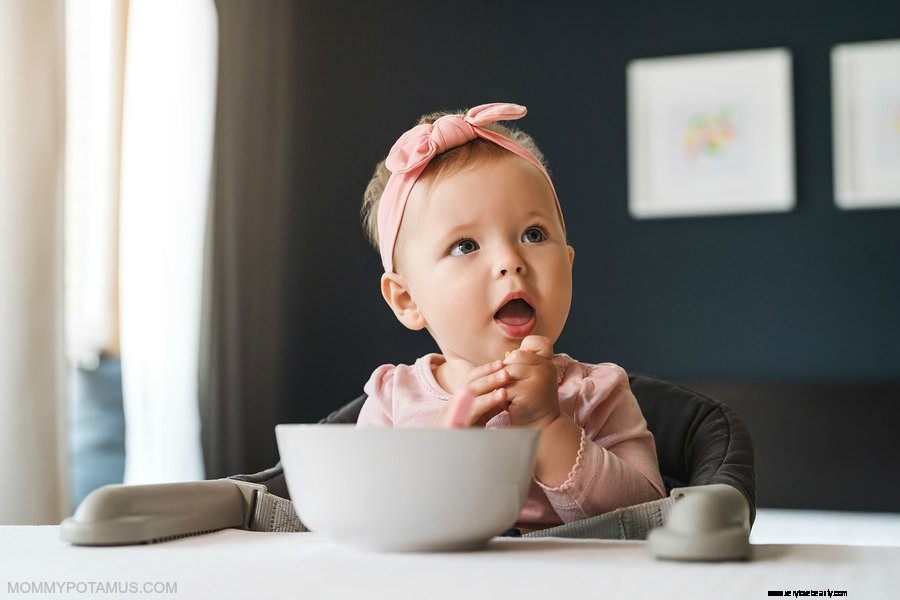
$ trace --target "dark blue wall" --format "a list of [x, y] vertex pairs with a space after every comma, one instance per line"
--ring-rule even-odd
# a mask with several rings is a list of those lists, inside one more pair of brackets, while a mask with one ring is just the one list
[[[360, 392], [372, 369], [381, 363], [409, 361], [434, 348], [427, 336], [406, 332], [384, 305], [379, 292], [380, 265], [375, 251], [366, 245], [358, 221], [359, 200], [374, 165], [421, 113], [500, 100], [526, 104], [531, 112], [520, 125], [535, 137], [549, 159], [576, 251], [575, 298], [568, 325], [556, 348], [585, 361], [615, 361], [628, 368], [677, 379], [809, 380], [900, 380], [900, 210], [840, 212], [833, 203], [829, 50], [837, 43], [900, 37], [900, 2], [858, 0], [851, 2], [718, 1], [541, 2], [359, 2], [302, 3], [296, 19], [296, 76], [301, 98], [296, 136], [296, 186], [288, 228], [283, 421], [311, 421]], [[797, 208], [791, 213], [676, 220], [634, 221], [627, 213], [625, 66], [634, 58], [786, 46], [793, 55], [795, 112]]]

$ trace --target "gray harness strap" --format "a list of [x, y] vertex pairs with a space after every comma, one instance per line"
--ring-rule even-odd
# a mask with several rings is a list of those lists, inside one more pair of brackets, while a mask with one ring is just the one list
[[551, 537], [596, 539], [645, 540], [651, 529], [664, 525], [671, 509], [676, 500], [672, 496], [661, 499], [619, 509], [593, 517], [578, 520], [561, 525], [524, 534], [523, 537]]
[[270, 493], [257, 493], [252, 516], [248, 529], [253, 531], [268, 532], [305, 532], [309, 531], [297, 516], [291, 501]]
[[[522, 537], [561, 537], [566, 538], [640, 540], [646, 539], [650, 530], [665, 523], [675, 498], [669, 497], [662, 499], [619, 509], [595, 517], [587, 518], [550, 528], [527, 533]], [[258, 493], [252, 517], [248, 528], [254, 531], [271, 532], [304, 532], [309, 531], [296, 515], [291, 501], [269, 493]]]

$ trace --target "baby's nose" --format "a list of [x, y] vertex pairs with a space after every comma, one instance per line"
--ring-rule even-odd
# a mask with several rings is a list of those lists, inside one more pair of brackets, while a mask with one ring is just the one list
[[525, 264], [521, 257], [516, 252], [508, 251], [499, 257], [497, 265], [497, 271], [500, 276], [506, 276], [514, 273], [520, 275], [524, 275], [526, 272]]

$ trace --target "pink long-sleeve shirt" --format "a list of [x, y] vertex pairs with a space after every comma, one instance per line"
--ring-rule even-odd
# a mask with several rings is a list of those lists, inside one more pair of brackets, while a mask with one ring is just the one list
[[[627, 374], [622, 368], [610, 363], [592, 365], [579, 362], [561, 353], [552, 358], [557, 367], [560, 410], [573, 419], [582, 430], [581, 444], [576, 461], [564, 483], [550, 488], [534, 478], [516, 526], [525, 531], [541, 529], [600, 514], [622, 507], [661, 498], [666, 494], [659, 471], [654, 441], [630, 387]], [[445, 360], [440, 354], [427, 354], [411, 365], [383, 365], [375, 370], [363, 390], [369, 395], [359, 415], [358, 426], [429, 426], [451, 395], [436, 382], [434, 371]], [[510, 424], [508, 413], [503, 412], [491, 419], [486, 427], [504, 427]]]

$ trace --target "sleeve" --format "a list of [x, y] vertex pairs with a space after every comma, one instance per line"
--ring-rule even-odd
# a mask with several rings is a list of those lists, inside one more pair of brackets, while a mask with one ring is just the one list
[[387, 364], [379, 367], [375, 370], [364, 387], [367, 398], [362, 407], [356, 425], [362, 427], [373, 426], [391, 427], [394, 423], [393, 412], [393, 383], [396, 366]]
[[648, 429], [636, 399], [631, 391], [626, 372], [615, 364], [590, 365], [575, 398], [571, 416], [582, 429], [581, 443], [576, 461], [566, 481], [558, 487], [552, 488], [537, 482], [544, 491], [551, 505], [564, 522], [595, 516], [619, 508], [659, 499], [665, 496], [665, 490], [659, 470], [653, 435]]

